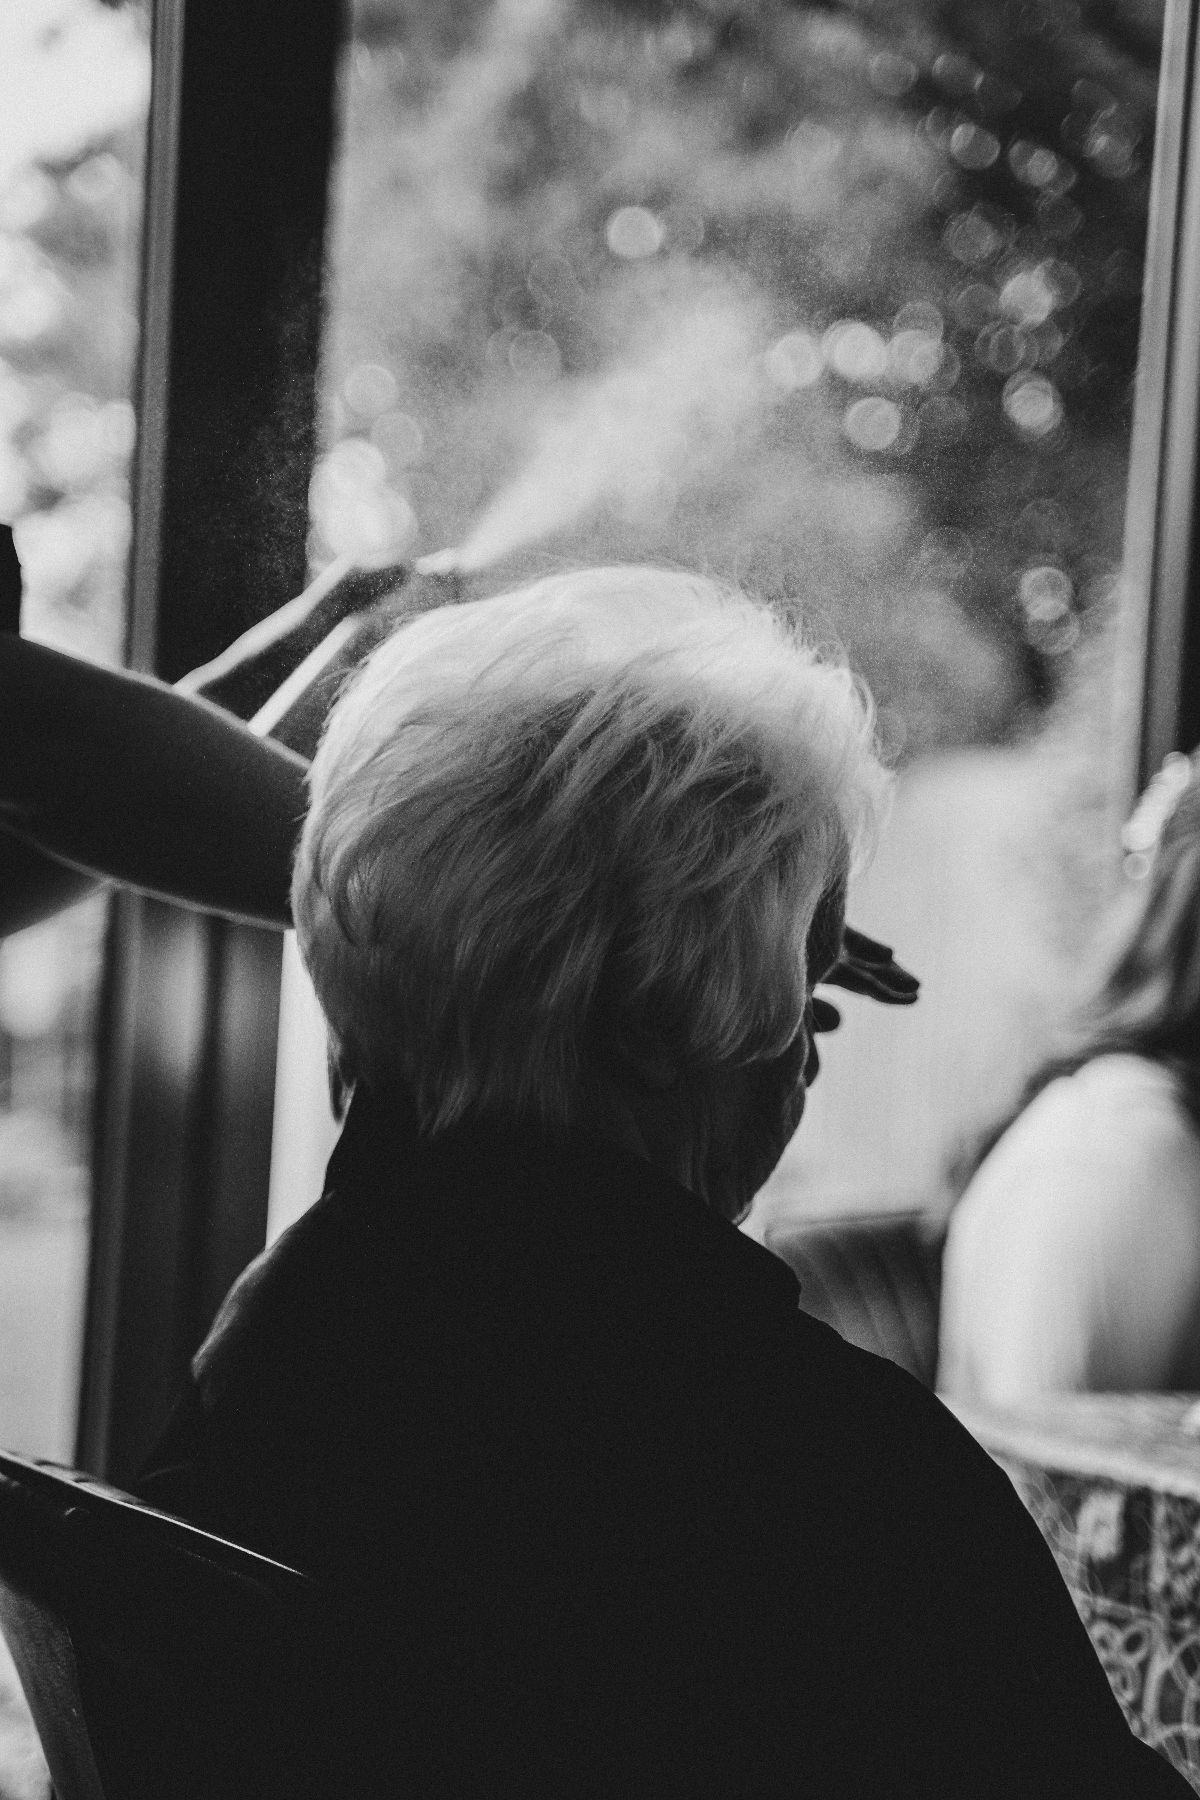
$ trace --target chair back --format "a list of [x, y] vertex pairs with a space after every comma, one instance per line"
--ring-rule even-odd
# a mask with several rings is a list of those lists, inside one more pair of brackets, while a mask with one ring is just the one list
[[319, 1646], [327, 1640], [326, 1595], [302, 1574], [185, 1524], [77, 1471], [0, 1452], [0, 1621], [41, 1739], [58, 1800], [268, 1800], [321, 1791], [306, 1738], [319, 1695]]
[[914, 1211], [811, 1219], [791, 1217], [766, 1233], [765, 1242], [772, 1251], [790, 1264], [801, 1282], [800, 1307], [833, 1327], [850, 1342], [895, 1362], [932, 1388], [936, 1376], [942, 1252], [946, 1227], [942, 1216]]

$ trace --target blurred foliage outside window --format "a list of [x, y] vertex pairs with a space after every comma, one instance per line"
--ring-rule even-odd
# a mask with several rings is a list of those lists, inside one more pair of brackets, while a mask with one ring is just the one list
[[[1160, 0], [879, 0], [819, 6], [771, 0], [605, 5], [593, 0], [356, 0], [343, 74], [320, 459], [312, 486], [311, 559], [459, 546], [484, 590], [568, 560], [654, 558], [709, 569], [803, 612], [816, 636], [841, 643], [877, 693], [884, 741], [902, 769], [893, 852], [856, 908], [928, 976], [926, 1002], [905, 1019], [866, 1018], [850, 1004], [801, 1136], [807, 1185], [838, 1187], [829, 1145], [857, 1110], [914, 1105], [912, 1167], [932, 1168], [948, 1149], [945, 1020], [968, 1009], [955, 970], [977, 967], [983, 998], [1025, 944], [1012, 907], [980, 920], [969, 907], [992, 877], [977, 855], [980, 810], [1013, 814], [1000, 880], [1054, 891], [1037, 928], [1072, 945], [1098, 891], [1110, 624], [1119, 563], [1162, 12]], [[136, 266], [149, 60], [144, 10], [92, 0], [21, 0], [0, 14], [0, 515], [14, 519], [27, 576], [26, 632], [101, 659], [120, 655], [136, 330]], [[85, 910], [0, 952], [0, 1217], [10, 1222], [80, 1209], [99, 919]], [[990, 1039], [976, 1053], [976, 1111], [1013, 1076]], [[931, 938], [927, 881], [951, 873]], [[923, 1070], [916, 1102], [895, 1071]]]
[[[1162, 0], [716, 0], [462, 0], [356, 0], [344, 68], [324, 386], [323, 454], [313, 479], [311, 557], [457, 546], [482, 592], [568, 561], [655, 559], [710, 570], [802, 612], [816, 637], [843, 645], [878, 697], [882, 739], [902, 770], [892, 851], [855, 906], [927, 976], [926, 1002], [904, 1021], [852, 1015], [829, 1053], [796, 1153], [808, 1189], [931, 1181], [967, 1133], [1003, 1104], [1071, 983], [1107, 877], [1109, 640], [1118, 583], [1162, 23]], [[838, 1176], [832, 1137], [846, 1141], [870, 1110], [889, 1114], [856, 1177]], [[1012, 963], [1024, 955], [1030, 975], [1014, 989]]]
[[[0, 9], [0, 518], [13, 522], [25, 579], [21, 629], [27, 635], [97, 660], [119, 661], [124, 638], [124, 586], [130, 526], [128, 478], [136, 424], [130, 398], [137, 339], [137, 277], [144, 143], [150, 72], [147, 20], [141, 7], [88, 0], [12, 0]], [[94, 1075], [94, 1029], [105, 912], [100, 899], [0, 944], [0, 1442], [46, 1454], [70, 1456], [73, 1444], [87, 1226], [90, 1109]]]

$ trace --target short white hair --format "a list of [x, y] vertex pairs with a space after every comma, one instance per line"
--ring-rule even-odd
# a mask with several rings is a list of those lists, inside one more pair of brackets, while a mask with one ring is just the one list
[[311, 806], [294, 866], [293, 907], [301, 949], [342, 1059], [371, 1085], [403, 1084], [429, 1133], [476, 1112], [570, 1127], [588, 1070], [611, 1068], [621, 1046], [660, 1043], [686, 1079], [783, 1054], [800, 1030], [807, 993], [805, 941], [818, 902], [871, 848], [890, 780], [876, 756], [871, 697], [840, 660], [820, 656], [772, 609], [698, 576], [645, 567], [606, 567], [558, 575], [493, 598], [443, 607], [405, 623], [372, 656], [333, 708], [311, 772]]

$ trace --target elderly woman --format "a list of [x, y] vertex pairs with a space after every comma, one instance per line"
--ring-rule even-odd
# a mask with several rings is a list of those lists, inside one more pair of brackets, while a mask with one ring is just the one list
[[337, 1583], [363, 1609], [357, 1670], [372, 1669], [381, 1767], [346, 1790], [449, 1795], [941, 1797], [1186, 1794], [1167, 1764], [1132, 1740], [1044, 1545], [1003, 1475], [922, 1387], [800, 1313], [790, 1270], [733, 1228], [798, 1123], [812, 1066], [813, 989], [837, 955], [847, 874], [868, 849], [886, 794], [864, 691], [760, 606], [686, 575], [608, 568], [425, 614], [384, 643], [335, 708], [311, 774], [312, 802], [296, 865], [292, 908], [351, 1105], [321, 1200], [236, 1284], [143, 1486], [147, 1497]]

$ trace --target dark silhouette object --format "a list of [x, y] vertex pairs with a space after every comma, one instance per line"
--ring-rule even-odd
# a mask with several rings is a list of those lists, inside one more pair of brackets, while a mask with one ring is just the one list
[[353, 616], [367, 612], [404, 585], [410, 571], [402, 564], [360, 569], [344, 558], [332, 563], [298, 596], [238, 637], [211, 661], [184, 675], [175, 685], [179, 691], [201, 695], [246, 721], [251, 719], [337, 631], [337, 645], [354, 635]]
[[328, 1596], [294, 1570], [209, 1535], [75, 1471], [0, 1452], [0, 1618], [49, 1763], [56, 1800], [241, 1800], [322, 1791], [303, 1721], [329, 1713], [314, 1697]]
[[22, 575], [11, 526], [0, 524], [0, 631], [19, 632], [22, 589]]

